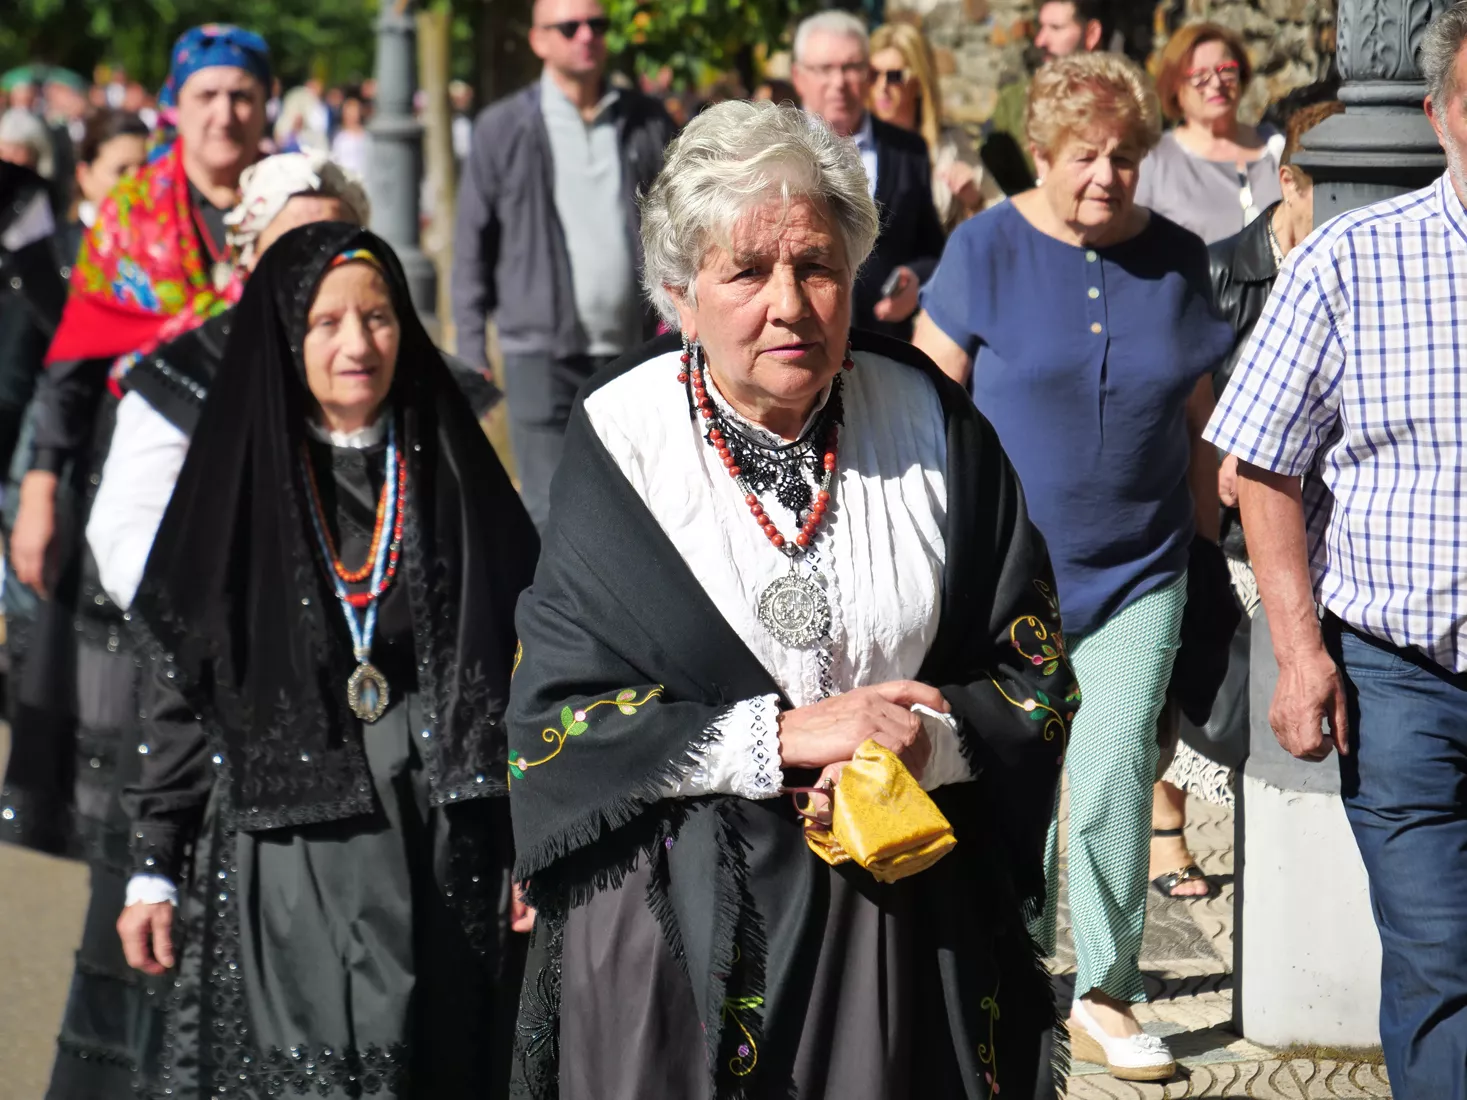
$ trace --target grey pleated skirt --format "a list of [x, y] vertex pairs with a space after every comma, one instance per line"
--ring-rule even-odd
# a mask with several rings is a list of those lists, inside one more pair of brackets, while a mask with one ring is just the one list
[[[794, 1094], [802, 1099], [894, 1100], [963, 1095], [936, 976], [921, 971], [907, 892], [864, 893], [854, 884], [860, 868], [831, 869], [825, 932], [794, 1061]], [[708, 1100], [710, 1087], [705, 1038], [688, 976], [671, 952], [645, 901], [649, 873], [639, 866], [616, 890], [605, 891], [567, 915], [562, 966], [559, 1100], [646, 1100], [653, 1097]], [[888, 898], [891, 909], [872, 899]]]

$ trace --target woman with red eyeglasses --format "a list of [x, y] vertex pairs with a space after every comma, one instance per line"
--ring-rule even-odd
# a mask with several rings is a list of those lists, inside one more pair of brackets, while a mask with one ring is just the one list
[[1252, 76], [1252, 67], [1243, 42], [1236, 32], [1210, 22], [1181, 27], [1170, 39], [1162, 55], [1156, 86], [1165, 116], [1177, 123], [1143, 163], [1136, 201], [1195, 232], [1210, 244], [1239, 232], [1261, 212], [1282, 198], [1278, 181], [1278, 163], [1285, 137], [1272, 128], [1249, 126], [1238, 119], [1239, 104]]

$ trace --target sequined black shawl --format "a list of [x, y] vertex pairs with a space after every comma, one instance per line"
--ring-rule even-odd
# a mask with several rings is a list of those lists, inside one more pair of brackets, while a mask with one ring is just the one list
[[229, 751], [240, 828], [259, 829], [344, 817], [371, 810], [371, 786], [356, 719], [346, 705], [345, 685], [354, 663], [346, 624], [313, 549], [299, 455], [310, 404], [299, 353], [310, 303], [332, 259], [347, 249], [366, 249], [381, 259], [403, 329], [390, 402], [409, 469], [407, 517], [398, 581], [410, 594], [419, 689], [430, 701], [430, 727], [421, 741], [436, 803], [503, 793], [506, 749], [501, 723], [515, 644], [512, 616], [517, 595], [530, 579], [538, 547], [534, 529], [486, 438], [411, 306], [402, 269], [388, 245], [369, 231], [341, 223], [319, 223], [291, 231], [265, 254], [236, 310], [232, 333], [131, 610], [197, 706], [217, 721]]

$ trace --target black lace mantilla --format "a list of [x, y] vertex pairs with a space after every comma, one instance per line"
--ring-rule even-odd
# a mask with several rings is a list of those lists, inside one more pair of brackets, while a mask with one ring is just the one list
[[[292, 705], [283, 694], [267, 703], [217, 693], [212, 698], [193, 691], [148, 624], [129, 614], [135, 639], [146, 657], [163, 665], [166, 677], [184, 689], [220, 738], [217, 753], [233, 762], [231, 785], [238, 827], [249, 832], [344, 819], [371, 812], [375, 804], [366, 757], [358, 735], [321, 745], [324, 720], [319, 710]], [[402, 574], [411, 601], [419, 694], [427, 709], [412, 714], [417, 746], [428, 769], [431, 802], [435, 807], [506, 794], [507, 745], [501, 729], [505, 700], [502, 684], [478, 663], [465, 668], [458, 659], [451, 608], [435, 597], [435, 581], [448, 567], [440, 558], [423, 569], [420, 526], [410, 501]], [[295, 628], [309, 638], [321, 668], [333, 668], [323, 622], [309, 603], [299, 607]], [[156, 866], [176, 867], [182, 852], [151, 833], [133, 840], [134, 866], [141, 871], [144, 858], [153, 857]], [[299, 586], [306, 591], [321, 578], [317, 564], [302, 553], [295, 564]], [[255, 729], [254, 707], [269, 706], [271, 720], [258, 735], [246, 736], [235, 731]], [[331, 598], [322, 581], [314, 602]]]
[[[763, 495], [773, 491], [777, 500], [796, 515], [802, 515], [811, 505], [815, 485], [819, 484], [824, 473], [824, 443], [833, 427], [843, 425], [842, 377], [838, 374], [832, 382], [828, 400], [799, 438], [788, 444], [776, 445], [759, 438], [747, 427], [725, 414], [718, 401], [713, 402], [713, 416], [704, 421], [705, 440], [716, 449], [717, 443], [708, 436], [715, 429], [719, 430], [741, 472], [741, 479], [753, 493]], [[690, 371], [687, 387], [690, 408], [695, 416], [697, 412]]]

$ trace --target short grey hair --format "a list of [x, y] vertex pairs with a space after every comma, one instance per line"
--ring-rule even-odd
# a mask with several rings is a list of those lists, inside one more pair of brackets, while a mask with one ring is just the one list
[[662, 170], [641, 200], [645, 290], [660, 316], [674, 328], [679, 324], [672, 288], [696, 303], [695, 281], [710, 248], [729, 245], [733, 228], [745, 213], [773, 197], [788, 203], [804, 195], [816, 203], [844, 244], [852, 278], [873, 249], [879, 230], [879, 215], [868, 190], [867, 174], [853, 140], [837, 136], [821, 120], [794, 107], [766, 102], [729, 101], [710, 107], [692, 120], [669, 146]]
[[794, 36], [792, 54], [794, 63], [799, 64], [805, 53], [809, 38], [816, 33], [823, 33], [861, 40], [865, 54], [869, 57], [870, 51], [869, 33], [864, 22], [852, 13], [840, 10], [828, 10], [810, 16], [799, 23]]
[[37, 174], [48, 180], [52, 178], [54, 171], [54, 153], [52, 139], [45, 125], [38, 116], [23, 108], [9, 108], [0, 113], [0, 142], [25, 146], [31, 149], [35, 157]]
[[1435, 19], [1424, 32], [1418, 54], [1418, 63], [1427, 87], [1427, 92], [1436, 108], [1444, 113], [1447, 105], [1446, 101], [1454, 90], [1454, 70], [1457, 57], [1467, 39], [1467, 2], [1459, 2], [1450, 7]]

